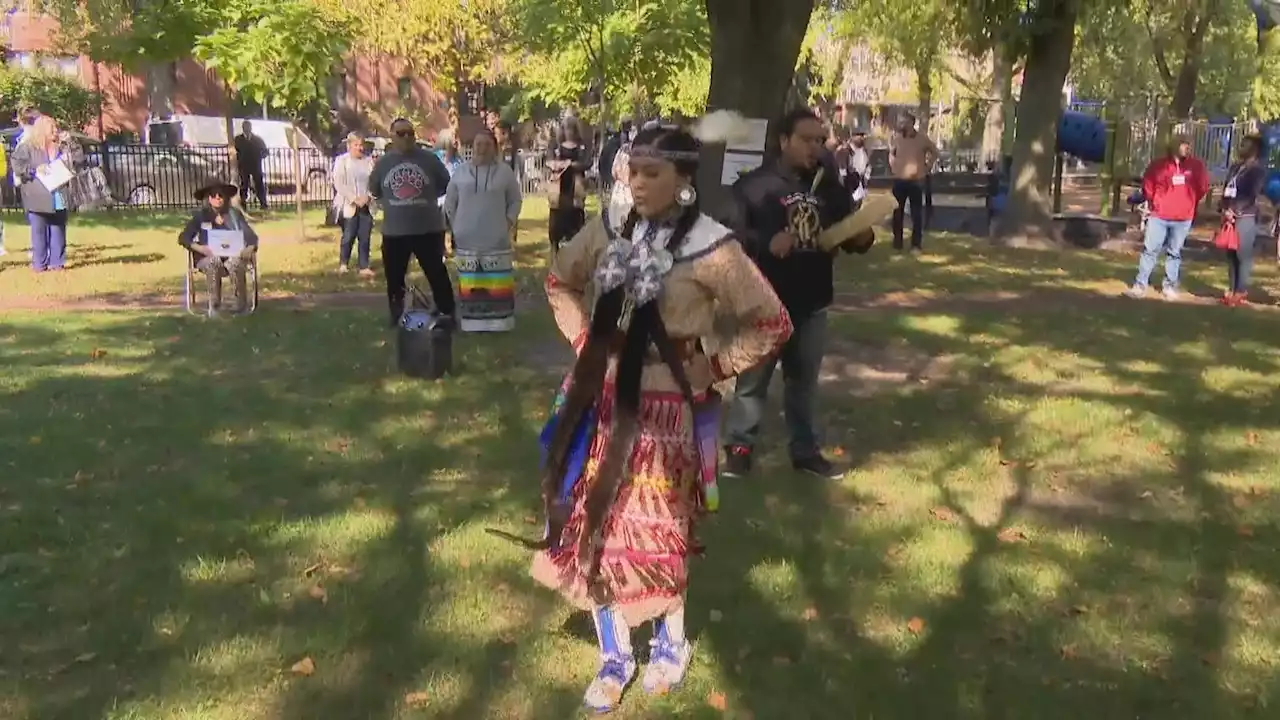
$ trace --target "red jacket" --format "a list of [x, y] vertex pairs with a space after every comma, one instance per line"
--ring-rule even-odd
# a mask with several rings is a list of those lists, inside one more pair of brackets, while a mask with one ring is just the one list
[[1153, 161], [1144, 173], [1142, 187], [1143, 193], [1149, 204], [1152, 216], [1163, 220], [1182, 221], [1194, 219], [1197, 205], [1209, 190], [1209, 175], [1204, 165], [1199, 159], [1192, 157], [1181, 159], [1167, 156]]

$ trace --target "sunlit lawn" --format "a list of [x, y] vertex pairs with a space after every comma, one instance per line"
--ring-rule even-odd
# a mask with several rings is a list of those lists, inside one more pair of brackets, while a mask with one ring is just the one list
[[[1279, 313], [1100, 298], [1129, 275], [1132, 257], [998, 253], [954, 240], [936, 255], [896, 261], [883, 251], [843, 261], [842, 295], [866, 298], [918, 284], [940, 294], [1058, 287], [1055, 300], [836, 313], [821, 408], [831, 451], [854, 468], [838, 483], [792, 475], [773, 419], [765, 465], [754, 477], [725, 486], [723, 512], [704, 527], [708, 556], [695, 562], [688, 606], [697, 652], [690, 683], [664, 699], [631, 690], [620, 717], [1010, 720], [1273, 718], [1280, 699], [1280, 512]], [[484, 533], [491, 525], [533, 534], [537, 523], [536, 435], [564, 354], [544, 308], [530, 309], [510, 337], [459, 338], [460, 374], [440, 384], [400, 379], [376, 308], [299, 310], [270, 302], [253, 318], [215, 322], [168, 313], [7, 313], [0, 320], [0, 716], [7, 719], [571, 718], [596, 665], [587, 622], [525, 577], [526, 554]], [[531, 227], [529, 264], [541, 248]]]

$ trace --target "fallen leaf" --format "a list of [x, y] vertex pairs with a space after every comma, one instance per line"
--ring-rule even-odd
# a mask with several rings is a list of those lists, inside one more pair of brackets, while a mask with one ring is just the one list
[[722, 692], [714, 691], [707, 696], [707, 704], [716, 710], [723, 711], [727, 709], [727, 701], [726, 697]]
[[91, 359], [97, 360], [107, 355], [107, 351], [99, 348], [95, 348], [90, 355]]
[[1075, 616], [1083, 615], [1089, 613], [1090, 609], [1084, 605], [1073, 605], [1068, 609], [1067, 614]]
[[33, 436], [29, 438], [29, 443], [35, 445], [41, 444], [42, 440], [41, 436]]
[[720, 610], [713, 609], [709, 611], [709, 620], [712, 622], [719, 622], [723, 619], [723, 615]]
[[811, 621], [817, 618], [819, 614], [815, 607], [809, 607], [804, 610], [802, 614], [802, 618], [807, 621]]
[[1005, 528], [998, 533], [997, 538], [1000, 542], [1009, 543], [1025, 542], [1029, 539], [1024, 532], [1015, 528]]
[[1256, 445], [1258, 441], [1259, 437], [1257, 432], [1251, 431], [1247, 432], [1245, 438], [1248, 445]]
[[303, 570], [304, 577], [309, 577], [322, 568], [322, 563], [314, 563]]
[[404, 697], [404, 702], [411, 707], [416, 708], [421, 708], [426, 706], [430, 699], [429, 694], [423, 691], [408, 692]]
[[907, 623], [906, 628], [912, 633], [918, 635], [924, 631], [925, 627], [925, 621], [919, 617], [912, 617]]
[[1060, 656], [1064, 659], [1070, 660], [1077, 658], [1077, 652], [1074, 645], [1067, 645], [1060, 648]]
[[291, 666], [290, 671], [295, 674], [300, 675], [305, 677], [314, 674], [316, 668], [313, 660], [309, 656], [303, 658]]
[[1033, 469], [1037, 466], [1037, 462], [1033, 461], [1028, 461], [1023, 464], [1026, 469]]
[[936, 519], [945, 522], [950, 522], [955, 518], [954, 514], [950, 509], [943, 507], [936, 507], [929, 510], [929, 514]]
[[842, 447], [837, 446], [833, 448], [832, 453], [834, 457], [841, 457], [845, 456], [846, 452]]
[[1149, 499], [1154, 497], [1154, 493], [1151, 490], [1147, 490], [1140, 494], [1140, 498], [1145, 499]]
[[327, 604], [327, 591], [320, 585], [318, 584], [313, 586], [309, 589], [308, 593], [311, 598], [319, 601], [323, 604]]
[[74, 662], [79, 663], [85, 663], [89, 662], [93, 660], [97, 657], [97, 653], [93, 652], [87, 652], [79, 655], [74, 658]]
[[1237, 530], [1238, 534], [1242, 537], [1251, 538], [1254, 536], [1254, 531], [1251, 527], [1247, 526], [1240, 526]]
[[1002, 466], [1016, 466], [1016, 462], [1005, 458], [1000, 458], [998, 463]]
[[1236, 508], [1241, 509], [1245, 508], [1248, 504], [1248, 500], [1244, 496], [1240, 495], [1235, 495], [1232, 499], [1232, 503]]

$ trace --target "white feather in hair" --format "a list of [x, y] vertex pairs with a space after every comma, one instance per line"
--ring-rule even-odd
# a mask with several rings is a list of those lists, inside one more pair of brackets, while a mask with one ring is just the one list
[[740, 114], [731, 110], [718, 110], [702, 117], [696, 124], [693, 130], [694, 136], [700, 141], [706, 143], [740, 143], [749, 141], [751, 137], [751, 124]]

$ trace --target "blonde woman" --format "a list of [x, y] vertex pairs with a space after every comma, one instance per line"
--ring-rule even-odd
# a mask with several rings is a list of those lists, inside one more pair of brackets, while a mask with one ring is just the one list
[[350, 133], [346, 139], [347, 151], [335, 160], [331, 175], [335, 196], [333, 201], [342, 225], [339, 273], [347, 273], [354, 244], [358, 249], [357, 257], [360, 277], [371, 278], [375, 275], [370, 268], [370, 251], [373, 222], [370, 197], [368, 193], [368, 182], [374, 166], [373, 160], [365, 154], [364, 138], [357, 133]]
[[41, 115], [34, 123], [14, 152], [10, 164], [30, 224], [32, 269], [36, 272], [64, 270], [66, 259], [66, 231], [70, 207], [64, 184], [51, 191], [39, 177], [60, 165], [73, 172], [83, 159], [70, 138], [60, 139], [57, 126], [52, 117]]

